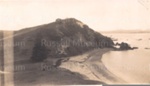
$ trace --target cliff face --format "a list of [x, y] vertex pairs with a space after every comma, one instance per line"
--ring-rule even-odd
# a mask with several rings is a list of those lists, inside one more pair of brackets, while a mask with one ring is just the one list
[[[15, 42], [14, 45], [15, 43], [14, 49], [15, 47], [15, 56], [17, 60], [25, 59], [29, 59], [34, 56], [33, 55], [34, 53], [38, 53], [45, 52], [45, 49], [48, 54], [47, 55], [48, 58], [58, 58], [76, 55], [81, 54], [92, 49], [97, 48], [112, 47], [113, 43], [114, 44], [112, 40], [110, 38], [106, 37], [101, 34], [97, 32], [96, 32], [80, 21], [73, 18], [68, 18], [70, 19], [57, 19], [56, 21], [49, 24], [28, 28], [15, 32], [15, 36], [14, 38]], [[34, 51], [38, 49], [40, 49], [36, 52]], [[43, 48], [44, 46], [44, 50]]]

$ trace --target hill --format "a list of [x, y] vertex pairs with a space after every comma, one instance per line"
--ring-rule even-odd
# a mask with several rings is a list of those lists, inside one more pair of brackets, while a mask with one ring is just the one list
[[[67, 18], [69, 19], [56, 19], [56, 21], [51, 23], [34, 27], [23, 29], [15, 32], [14, 41], [15, 39], [15, 44], [16, 46], [14, 47], [16, 60], [27, 59], [29, 60], [32, 57], [34, 57], [34, 52], [35, 54], [43, 52], [47, 52], [47, 56], [45, 57], [52, 58], [59, 58], [72, 56], [81, 54], [90, 50], [97, 48], [112, 47], [113, 43], [114, 44], [112, 40], [109, 38], [97, 32], [96, 32], [80, 21], [76, 19], [72, 18]], [[41, 49], [45, 46], [44, 50]], [[36, 50], [38, 51], [35, 51]]]

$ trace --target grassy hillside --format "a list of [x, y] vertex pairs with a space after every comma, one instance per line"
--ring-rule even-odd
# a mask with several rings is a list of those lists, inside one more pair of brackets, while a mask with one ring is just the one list
[[[71, 56], [81, 54], [85, 52], [93, 49], [96, 48], [110, 47], [113, 45], [113, 41], [109, 38], [104, 36], [101, 34], [97, 32], [96, 32], [80, 21], [73, 18], [69, 18], [67, 19], [58, 19], [54, 22], [47, 24], [29, 28], [24, 29], [15, 32], [15, 38], [14, 38], [16, 43], [15, 50], [15, 54], [16, 60], [27, 59], [29, 60], [32, 57], [35, 45], [38, 43], [42, 45], [40, 46], [45, 46], [48, 52], [47, 58], [58, 58]], [[42, 49], [41, 51], [39, 50], [38, 52], [42, 52]]]

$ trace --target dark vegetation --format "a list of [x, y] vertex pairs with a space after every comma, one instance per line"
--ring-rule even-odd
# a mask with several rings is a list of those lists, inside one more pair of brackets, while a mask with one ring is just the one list
[[47, 54], [48, 56], [48, 49], [45, 47], [47, 46], [41, 45], [41, 41], [40, 38], [41, 40], [41, 35], [38, 35], [35, 41], [36, 41], [34, 47], [33, 48], [31, 60], [34, 62], [38, 62], [42, 61], [48, 57]]

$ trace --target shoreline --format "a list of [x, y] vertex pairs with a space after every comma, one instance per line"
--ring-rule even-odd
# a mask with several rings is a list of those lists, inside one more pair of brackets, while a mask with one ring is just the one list
[[120, 84], [126, 82], [122, 80], [108, 70], [105, 66], [101, 60], [103, 55], [104, 54], [108, 52], [114, 50], [110, 48], [105, 48], [103, 49], [96, 49], [86, 53], [82, 55], [78, 56], [71, 57], [69, 61], [62, 63], [62, 65], [60, 67], [70, 70], [70, 71], [79, 73], [87, 77], [87, 79], [92, 80], [94, 80], [106, 83], [107, 84]]

